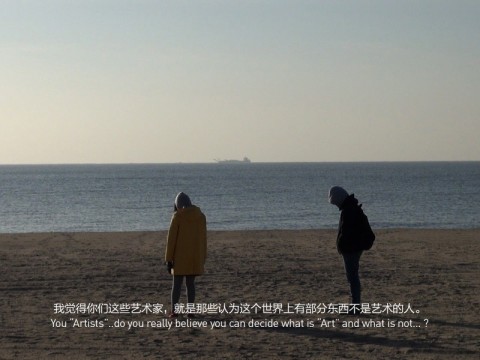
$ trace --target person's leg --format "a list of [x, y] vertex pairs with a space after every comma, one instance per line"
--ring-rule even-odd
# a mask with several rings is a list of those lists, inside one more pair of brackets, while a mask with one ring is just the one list
[[195, 301], [195, 275], [187, 275], [186, 278], [187, 295], [187, 299], [188, 303], [194, 303]]
[[173, 314], [175, 310], [175, 306], [179, 301], [181, 293], [181, 290], [183, 282], [183, 275], [174, 275], [173, 278], [173, 283], [171, 295], [171, 310]]
[[352, 298], [352, 304], [361, 304], [361, 286], [359, 276], [359, 261], [362, 253], [361, 251], [354, 253], [347, 253], [343, 254], [345, 268], [347, 279], [350, 285], [350, 289]]

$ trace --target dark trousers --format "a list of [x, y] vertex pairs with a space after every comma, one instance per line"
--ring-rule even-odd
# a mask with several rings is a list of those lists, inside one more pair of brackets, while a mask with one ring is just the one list
[[183, 283], [183, 278], [186, 277], [187, 299], [188, 303], [195, 303], [195, 275], [173, 275], [173, 283], [171, 295], [172, 313], [175, 309], [175, 305], [179, 302]]
[[342, 254], [346, 273], [347, 279], [350, 285], [350, 289], [352, 301], [352, 304], [361, 304], [361, 286], [359, 276], [359, 261], [362, 254], [362, 251], [359, 252], [351, 253], [346, 253]]

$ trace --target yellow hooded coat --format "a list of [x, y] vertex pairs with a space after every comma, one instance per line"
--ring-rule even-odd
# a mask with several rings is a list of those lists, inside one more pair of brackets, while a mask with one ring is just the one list
[[168, 234], [165, 257], [165, 261], [173, 263], [172, 275], [200, 275], [204, 273], [204, 268], [207, 252], [207, 238], [206, 217], [197, 206], [192, 206], [178, 210], [173, 214]]

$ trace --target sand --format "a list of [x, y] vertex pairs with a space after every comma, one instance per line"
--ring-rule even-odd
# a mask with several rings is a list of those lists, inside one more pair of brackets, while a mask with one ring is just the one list
[[[480, 301], [479, 270], [480, 230], [398, 230], [378, 230], [374, 248], [363, 255], [361, 261], [362, 299], [365, 303], [365, 310], [386, 312], [356, 316], [334, 313], [350, 300], [341, 258], [334, 247], [335, 230], [209, 232], [207, 273], [197, 279], [197, 306], [193, 310], [209, 309], [192, 320], [183, 315], [171, 323], [163, 312], [169, 305], [171, 278], [163, 264], [166, 232], [0, 234], [0, 359], [64, 359], [213, 358], [236, 359], [240, 358], [445, 359], [477, 358], [480, 353]], [[88, 304], [104, 304], [109, 313], [86, 313]], [[231, 314], [219, 313], [224, 304]], [[334, 311], [326, 314], [324, 305]]]

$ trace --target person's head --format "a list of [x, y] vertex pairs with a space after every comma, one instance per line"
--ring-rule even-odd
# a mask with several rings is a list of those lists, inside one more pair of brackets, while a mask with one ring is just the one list
[[333, 204], [340, 208], [343, 203], [345, 200], [349, 195], [345, 189], [339, 186], [334, 186], [330, 188], [329, 193], [329, 203]]
[[175, 211], [192, 206], [191, 200], [190, 199], [188, 195], [182, 192], [178, 193], [175, 199], [174, 206]]

